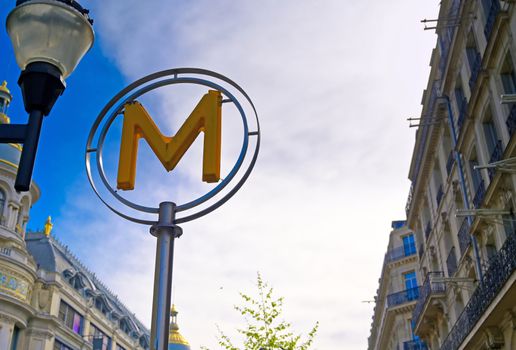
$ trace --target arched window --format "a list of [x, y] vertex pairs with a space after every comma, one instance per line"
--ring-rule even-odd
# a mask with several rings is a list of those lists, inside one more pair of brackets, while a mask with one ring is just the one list
[[5, 207], [6, 197], [5, 193], [1, 188], [0, 191], [0, 223], [1, 225], [5, 225], [3, 215]]

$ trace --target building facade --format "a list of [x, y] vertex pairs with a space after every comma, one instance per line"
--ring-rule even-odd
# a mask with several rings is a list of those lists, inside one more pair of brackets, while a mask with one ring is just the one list
[[412, 314], [420, 293], [420, 282], [417, 253], [414, 233], [406, 225], [406, 221], [393, 221], [387, 250], [384, 261], [375, 303], [374, 313], [368, 345], [368, 350], [395, 350], [402, 349], [407, 350], [418, 349], [425, 350], [426, 346], [412, 331]]
[[484, 0], [442, 0], [436, 28], [438, 39], [430, 61], [431, 69], [427, 87], [423, 94], [422, 103], [423, 107], [410, 168], [409, 177], [412, 183], [406, 206], [407, 226], [414, 232], [418, 253], [418, 274], [422, 279], [419, 296], [412, 313], [413, 332], [431, 349], [453, 350], [460, 349], [516, 349], [516, 218], [515, 213], [516, 191], [516, 3], [512, 1]]
[[[0, 350], [144, 350], [149, 349], [149, 332], [145, 327], [92, 272], [87, 269], [66, 247], [51, 235], [52, 225], [49, 218], [43, 232], [25, 232], [31, 206], [37, 201], [41, 192], [33, 181], [29, 192], [19, 193], [14, 190], [14, 182], [22, 147], [16, 144], [0, 144]], [[11, 100], [11, 96], [5, 82], [0, 87], [0, 123], [10, 123], [5, 111]]]

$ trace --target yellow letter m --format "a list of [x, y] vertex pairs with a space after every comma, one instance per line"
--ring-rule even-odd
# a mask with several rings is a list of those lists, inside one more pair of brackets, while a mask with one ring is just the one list
[[125, 105], [124, 118], [118, 170], [117, 188], [124, 190], [134, 190], [137, 156], [139, 139], [144, 138], [168, 172], [174, 169], [179, 161], [201, 132], [204, 132], [203, 163], [203, 169], [202, 180], [206, 182], [217, 182], [220, 178], [221, 130], [221, 106], [222, 98], [219, 91], [211, 90], [203, 96], [188, 118], [173, 137], [167, 137], [162, 134], [143, 106], [138, 102], [132, 102]]

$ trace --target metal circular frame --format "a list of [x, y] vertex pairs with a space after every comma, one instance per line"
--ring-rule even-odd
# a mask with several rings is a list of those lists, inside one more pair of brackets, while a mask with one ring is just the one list
[[[256, 144], [253, 156], [241, 179], [232, 189], [216, 202], [208, 207], [197, 212], [175, 220], [176, 224], [187, 222], [203, 216], [218, 208], [233, 196], [242, 186], [249, 176], [256, 162], [260, 145], [260, 126], [256, 109], [247, 93], [237, 84], [228, 78], [218, 73], [207, 70], [195, 68], [181, 68], [166, 70], [154, 73], [135, 81], [122, 90], [109, 101], [97, 117], [92, 127], [87, 141], [85, 159], [88, 179], [95, 193], [99, 198], [111, 211], [128, 220], [138, 223], [150, 225], [156, 224], [157, 221], [146, 220], [133, 217], [123, 213], [107, 202], [102, 196], [95, 185], [91, 171], [91, 153], [96, 153], [98, 171], [102, 182], [112, 196], [123, 204], [135, 210], [146, 213], [158, 214], [159, 208], [142, 206], [130, 201], [118, 194], [109, 183], [104, 171], [103, 160], [103, 146], [108, 131], [116, 117], [121, 114], [125, 104], [132, 101], [148, 92], [161, 87], [176, 84], [192, 84], [206, 86], [217, 90], [227, 97], [230, 102], [234, 103], [241, 116], [244, 130], [244, 139], [238, 159], [228, 175], [214, 188], [205, 194], [189, 202], [177, 206], [176, 212], [186, 211], [206, 202], [222, 191], [233, 179], [239, 171], [245, 159], [248, 150], [249, 136], [257, 136]], [[181, 74], [192, 74], [209, 76], [220, 80], [228, 84], [244, 96], [254, 112], [257, 130], [249, 132], [246, 115], [239, 101], [228, 90], [213, 82], [195, 77], [177, 77]], [[92, 147], [94, 138], [100, 125], [115, 104], [115, 109], [108, 115], [97, 142], [96, 147]], [[172, 76], [172, 78], [160, 79]]]

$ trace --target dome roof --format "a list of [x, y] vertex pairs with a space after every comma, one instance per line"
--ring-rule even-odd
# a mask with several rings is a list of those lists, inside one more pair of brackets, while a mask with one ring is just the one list
[[177, 322], [177, 316], [178, 312], [175, 308], [175, 305], [172, 305], [171, 314], [171, 319], [169, 331], [169, 337], [168, 342], [169, 340], [168, 350], [191, 350], [188, 342], [179, 332], [179, 328]]

